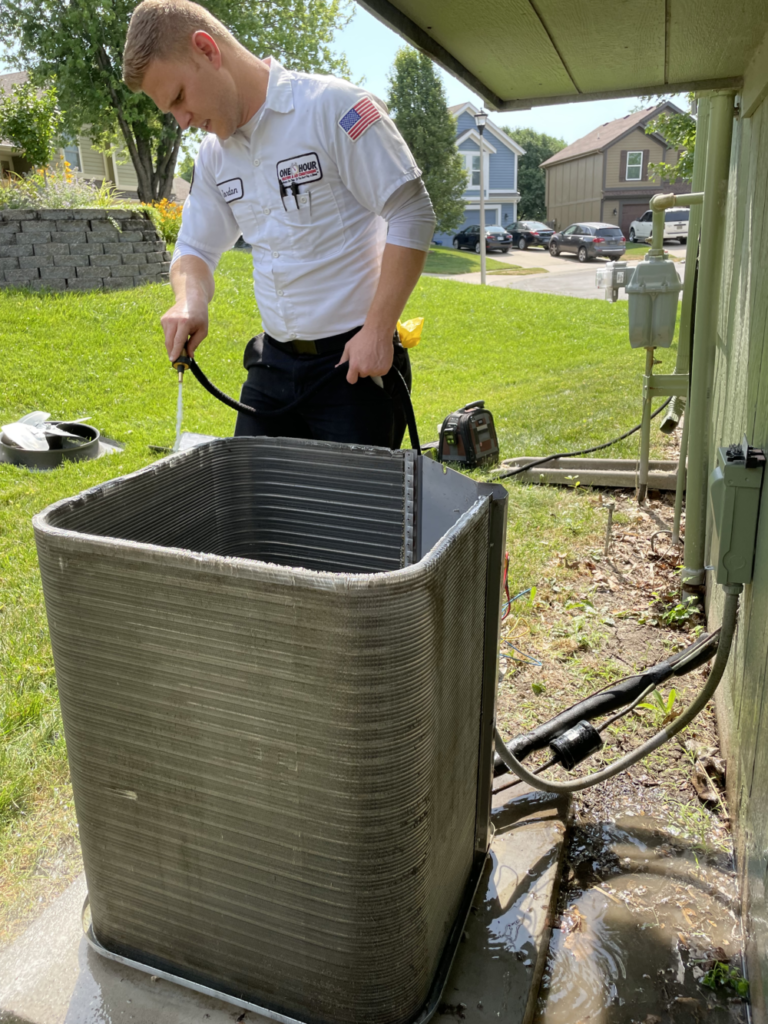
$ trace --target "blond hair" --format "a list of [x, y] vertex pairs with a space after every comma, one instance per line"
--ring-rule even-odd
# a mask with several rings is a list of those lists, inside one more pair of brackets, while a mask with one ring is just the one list
[[182, 56], [188, 52], [190, 36], [198, 30], [206, 31], [219, 45], [239, 45], [229, 30], [202, 6], [189, 0], [143, 0], [132, 13], [123, 54], [123, 80], [134, 93], [140, 91], [144, 77], [152, 60]]

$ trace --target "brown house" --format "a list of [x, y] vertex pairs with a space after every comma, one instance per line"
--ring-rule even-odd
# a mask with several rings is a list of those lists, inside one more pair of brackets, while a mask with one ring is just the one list
[[[669, 101], [604, 124], [551, 157], [540, 165], [546, 171], [546, 202], [548, 219], [559, 231], [578, 221], [604, 222], [619, 225], [626, 235], [633, 220], [638, 218], [647, 210], [650, 197], [668, 186], [650, 177], [649, 164], [661, 162], [674, 163], [678, 157], [677, 151], [669, 148], [659, 133], [646, 134], [644, 127], [660, 113], [681, 113], [680, 109]], [[690, 184], [677, 182], [676, 191], [690, 192]]]

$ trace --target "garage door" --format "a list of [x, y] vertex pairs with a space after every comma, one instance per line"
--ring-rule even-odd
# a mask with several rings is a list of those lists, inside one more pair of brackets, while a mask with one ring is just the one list
[[634, 204], [624, 203], [621, 208], [620, 225], [625, 236], [628, 237], [629, 228], [632, 221], [638, 219], [648, 210], [648, 203], [639, 204], [635, 203]]

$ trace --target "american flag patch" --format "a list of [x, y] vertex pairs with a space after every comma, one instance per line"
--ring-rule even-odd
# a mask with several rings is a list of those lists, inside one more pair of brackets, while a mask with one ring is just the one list
[[364, 98], [344, 114], [338, 123], [354, 142], [373, 124], [382, 117], [380, 112], [369, 98]]

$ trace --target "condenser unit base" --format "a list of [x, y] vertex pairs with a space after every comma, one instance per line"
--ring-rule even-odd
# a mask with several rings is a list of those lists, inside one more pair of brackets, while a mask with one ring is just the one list
[[[551, 798], [518, 786], [494, 792], [492, 821], [496, 831], [471, 910], [432, 1024], [481, 1024], [500, 1019], [506, 1024], [530, 1024], [547, 953], [561, 870], [568, 817], [568, 798]], [[16, 941], [0, 953], [0, 1020], [23, 1020], [29, 1024], [114, 1024], [188, 1024], [205, 1019], [206, 1024], [231, 1024], [240, 1011], [212, 996], [167, 981], [157, 972], [149, 973], [92, 951], [84, 937], [79, 913], [85, 895], [86, 879], [81, 875], [59, 898], [49, 905]], [[497, 778], [496, 786], [508, 786], [509, 776]], [[247, 1021], [263, 1020], [254, 1013]]]
[[[241, 1009], [256, 1013], [279, 1024], [309, 1024], [306, 1020], [290, 1017], [271, 1007], [253, 1003], [166, 970], [156, 964], [152, 964], [120, 955], [104, 947], [95, 935], [90, 913], [89, 897], [86, 896], [82, 912], [83, 931], [90, 948], [103, 957], [153, 977], [162, 979], [205, 996], [220, 1000]], [[415, 1015], [409, 1024], [425, 1024], [433, 1018], [440, 1004], [442, 995], [463, 936], [468, 916], [475, 900], [488, 858], [477, 856], [455, 922], [450, 933], [425, 1004]]]

